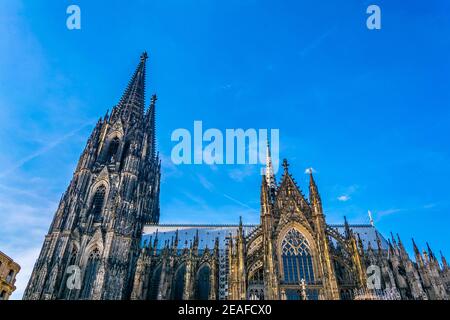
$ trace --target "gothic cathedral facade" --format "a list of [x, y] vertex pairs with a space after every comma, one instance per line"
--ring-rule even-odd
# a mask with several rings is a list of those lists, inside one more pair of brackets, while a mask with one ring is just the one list
[[366, 225], [351, 225], [346, 221], [340, 225], [331, 225], [327, 223], [317, 185], [311, 171], [309, 181], [309, 198], [305, 197], [289, 171], [287, 160], [283, 162], [284, 172], [278, 184], [273, 173], [269, 146], [267, 152], [266, 171], [261, 184], [261, 212], [259, 225], [243, 225], [242, 220], [236, 225], [159, 225], [160, 160], [155, 147], [155, 113], [156, 95], [152, 96], [150, 105], [145, 111], [145, 84], [147, 55], [145, 52], [119, 103], [97, 123], [80, 158], [71, 183], [62, 197], [25, 292], [24, 299], [104, 300], [227, 299], [237, 300], [256, 299], [276, 300], [357, 299], [450, 299], [450, 270], [444, 257], [439, 261], [430, 248], [421, 253], [414, 242], [415, 260], [410, 259], [399, 237], [386, 240], [376, 229], [372, 222]]
[[[123, 299], [129, 297], [139, 251], [142, 229], [145, 224], [159, 222], [159, 200], [160, 162], [155, 150], [155, 108], [156, 96], [152, 97], [150, 106], [145, 113], [145, 79], [147, 54], [143, 53], [138, 67], [119, 103], [113, 110], [97, 123], [80, 158], [72, 180], [67, 190], [63, 195], [35, 266], [24, 296], [25, 299]], [[80, 266], [82, 273], [82, 285], [80, 289], [66, 285], [68, 275], [67, 268], [71, 266]]]

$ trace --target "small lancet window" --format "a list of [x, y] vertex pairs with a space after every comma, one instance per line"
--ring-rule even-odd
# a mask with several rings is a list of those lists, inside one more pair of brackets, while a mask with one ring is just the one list
[[102, 186], [98, 187], [93, 197], [91, 207], [90, 214], [94, 216], [94, 221], [97, 222], [101, 220], [101, 215], [103, 208], [105, 198], [106, 190], [105, 185], [100, 185]]

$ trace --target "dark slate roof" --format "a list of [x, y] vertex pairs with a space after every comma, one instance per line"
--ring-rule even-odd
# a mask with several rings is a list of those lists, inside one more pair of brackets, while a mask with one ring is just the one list
[[[219, 245], [220, 249], [224, 249], [226, 246], [226, 239], [231, 234], [235, 236], [239, 226], [237, 225], [170, 225], [166, 224], [164, 225], [148, 225], [144, 227], [143, 237], [143, 241], [148, 241], [152, 238], [152, 244], [157, 232], [158, 234], [158, 249], [162, 249], [166, 241], [171, 242], [175, 237], [176, 232], [178, 229], [179, 239], [178, 249], [182, 249], [186, 246], [189, 247], [193, 240], [198, 229], [199, 237], [199, 250], [204, 249], [207, 247], [211, 249], [214, 248], [216, 238], [219, 238]], [[258, 226], [255, 225], [243, 225], [244, 234], [246, 235]]]
[[[239, 226], [237, 225], [191, 224], [161, 224], [159, 225], [147, 225], [144, 227], [142, 243], [151, 239], [152, 245], [157, 233], [158, 235], [158, 249], [162, 249], [167, 241], [171, 243], [175, 237], [176, 232], [178, 229], [179, 238], [178, 249], [189, 247], [198, 231], [199, 235], [199, 249], [202, 250], [206, 248], [214, 249], [215, 239], [219, 238], [219, 245], [220, 249], [226, 249], [226, 239], [231, 234], [235, 236]], [[367, 249], [368, 243], [371, 242], [372, 248], [377, 249], [376, 232], [380, 235], [383, 249], [387, 249], [388, 244], [384, 237], [377, 231], [375, 227], [370, 225], [349, 225], [354, 233], [358, 233], [362, 241], [365, 248]], [[244, 235], [250, 234], [259, 225], [243, 225]], [[329, 225], [337, 230], [340, 234], [344, 235], [345, 230], [344, 225]]]
[[[376, 236], [378, 232], [379, 237], [380, 237], [382, 249], [387, 250], [388, 248], [388, 243], [386, 239], [382, 236], [380, 232], [377, 231], [375, 227], [369, 224], [367, 225], [363, 224], [357, 225], [349, 225], [349, 226], [352, 231], [356, 234], [358, 234], [362, 241], [365, 249], [369, 248], [368, 247], [368, 243], [370, 242], [373, 249], [377, 249], [377, 241]], [[343, 224], [341, 225], [329, 225], [338, 231], [341, 235], [345, 235], [345, 228]]]

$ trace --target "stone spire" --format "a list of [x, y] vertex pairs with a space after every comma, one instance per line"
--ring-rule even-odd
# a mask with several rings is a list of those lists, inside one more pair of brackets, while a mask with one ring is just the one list
[[276, 186], [275, 176], [274, 173], [272, 160], [271, 156], [270, 145], [269, 140], [267, 140], [266, 163], [266, 170], [265, 175], [268, 187], [272, 190], [275, 190]]
[[150, 105], [146, 113], [145, 117], [146, 129], [147, 133], [149, 136], [149, 153], [152, 155], [153, 159], [156, 155], [156, 110], [155, 112], [157, 98], [156, 94], [152, 94]]
[[448, 265], [446, 259], [443, 254], [442, 251], [440, 251], [441, 259], [443, 267], [444, 270], [448, 269]]
[[145, 106], [145, 89], [146, 67], [146, 61], [148, 57], [147, 53], [145, 51], [140, 58], [140, 62], [129, 83], [119, 103], [115, 109], [116, 114], [121, 116], [124, 121], [130, 121], [134, 119], [141, 119], [143, 115]]
[[426, 243], [429, 257], [430, 261], [437, 260], [433, 252], [430, 247], [428, 242]]
[[372, 214], [370, 210], [368, 210], [368, 215], [370, 224], [373, 228], [375, 226], [374, 223], [374, 222]]
[[289, 164], [286, 158], [285, 160], [284, 158], [283, 163], [284, 173], [285, 175], [289, 175]]
[[[137, 259], [141, 252], [143, 227], [147, 223], [157, 223], [159, 219], [159, 199], [160, 163], [148, 154], [153, 136], [148, 134], [144, 117], [145, 91], [145, 78], [147, 54], [141, 56], [139, 64], [120, 101], [113, 109], [110, 117], [107, 112], [98, 122], [92, 133], [80, 158], [72, 179], [57, 209], [25, 294], [25, 299], [38, 299], [79, 300], [98, 299], [113, 300], [128, 299], [134, 282], [133, 273], [136, 268]], [[83, 277], [81, 290], [69, 291], [65, 285], [65, 266], [80, 262], [85, 257], [89, 257], [84, 265], [82, 272], [89, 270], [89, 277]], [[81, 244], [76, 247], [71, 239], [79, 239]], [[54, 275], [61, 279], [56, 285]], [[154, 252], [158, 248], [155, 236]]]
[[352, 232], [349, 226], [346, 216], [344, 216], [344, 223], [345, 237], [347, 240], [351, 238], [352, 234]]
[[407, 259], [405, 260], [409, 259], [407, 252], [404, 246], [398, 233], [397, 234], [398, 245], [402, 258]]
[[412, 237], [413, 249], [416, 256], [421, 254], [420, 253], [420, 252], [413, 238]]
[[310, 203], [313, 205], [317, 204], [318, 205], [320, 206], [321, 204], [321, 200], [319, 192], [313, 176], [313, 170], [311, 167], [309, 170], [310, 175], [309, 192]]

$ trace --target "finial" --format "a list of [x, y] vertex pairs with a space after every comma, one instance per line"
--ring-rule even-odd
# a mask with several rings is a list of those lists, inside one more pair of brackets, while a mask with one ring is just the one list
[[146, 51], [144, 51], [141, 55], [141, 62], [145, 62], [148, 58], [148, 55]]
[[441, 250], [440, 253], [442, 264], [445, 270], [449, 267], [448, 266], [447, 261], [442, 252]]
[[309, 172], [310, 178], [310, 186], [311, 186], [315, 185], [315, 181], [313, 175], [313, 169], [311, 166], [310, 168], [306, 170]]
[[420, 255], [420, 252], [415, 242], [414, 238], [412, 238], [413, 248], [416, 255]]
[[344, 223], [345, 231], [345, 235], [347, 239], [350, 239], [351, 235], [352, 235], [351, 232], [346, 216], [344, 216]]
[[435, 257], [433, 252], [430, 247], [428, 241], [426, 244], [427, 246], [428, 252], [430, 259], [435, 259]]
[[378, 251], [381, 252], [382, 248], [382, 244], [380, 236], [377, 230], [375, 230], [376, 237], [377, 247]]
[[374, 225], [374, 222], [371, 211], [369, 210], [368, 211], [368, 215], [370, 224], [372, 227], [376, 227]]
[[284, 159], [283, 162], [283, 166], [285, 173], [288, 173], [288, 169], [289, 165], [287, 159]]
[[397, 246], [397, 243], [394, 236], [392, 230], [390, 233], [393, 245], [396, 246]]

